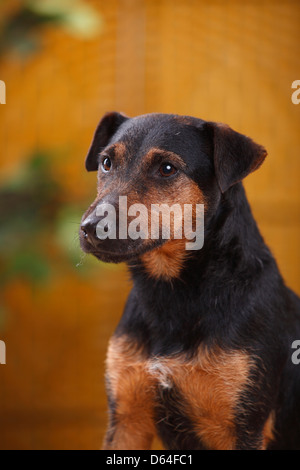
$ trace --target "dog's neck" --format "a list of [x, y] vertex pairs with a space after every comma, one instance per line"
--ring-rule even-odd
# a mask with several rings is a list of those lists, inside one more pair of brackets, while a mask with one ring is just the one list
[[270, 264], [275, 274], [274, 283], [280, 283], [281, 278], [273, 258], [263, 241], [251, 212], [242, 184], [237, 184], [224, 194], [215, 213], [206, 223], [204, 247], [187, 258], [179, 276], [169, 281], [153, 279], [145, 270], [141, 261], [130, 268], [134, 285], [132, 294], [138, 305], [136, 317], [132, 323], [136, 327], [141, 320], [143, 324], [144, 342], [153, 335], [160, 339], [157, 344], [157, 354], [162, 341], [161, 350], [166, 350], [166, 343], [170, 345], [170, 349], [175, 350], [179, 348], [188, 350], [193, 341], [199, 342], [203, 338], [222, 336], [224, 329], [229, 328], [230, 323], [237, 323], [236, 316], [240, 315], [241, 323], [246, 316], [251, 304], [251, 292], [261, 287], [256, 284], [262, 282]]
[[246, 265], [250, 264], [265, 254], [268, 250], [265, 244], [254, 219], [242, 183], [238, 183], [232, 187], [222, 195], [216, 211], [208, 220], [205, 229], [205, 240], [203, 250], [199, 250], [198, 259], [202, 260], [208, 256], [208, 263], [214, 263], [216, 259], [221, 265], [230, 266], [233, 271], [243, 269]]
[[[173, 246], [169, 241], [161, 248], [156, 250], [155, 257], [151, 252], [134, 263], [131, 269], [133, 280], [139, 282], [143, 280], [151, 288], [160, 284], [168, 285], [172, 288], [180, 288], [184, 284], [200, 286], [202, 281], [209, 276], [212, 282], [214, 277], [220, 278], [225, 270], [233, 276], [255, 266], [260, 269], [265, 259], [270, 259], [271, 255], [265, 244], [254, 219], [242, 184], [238, 183], [221, 196], [216, 209], [213, 214], [209, 215], [205, 223], [204, 247], [199, 250], [184, 251], [184, 240], [174, 240]], [[169, 276], [162, 276], [160, 280], [158, 274], [155, 279], [145, 268], [145, 260], [151, 260], [153, 266], [158, 261], [160, 252], [170, 259]], [[174, 264], [181, 261], [181, 269], [174, 269]]]

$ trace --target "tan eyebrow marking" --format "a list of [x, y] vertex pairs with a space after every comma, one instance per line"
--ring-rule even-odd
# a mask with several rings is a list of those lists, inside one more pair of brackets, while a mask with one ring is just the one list
[[99, 156], [106, 157], [104, 156], [110, 157], [114, 157], [120, 164], [125, 158], [126, 150], [126, 146], [123, 142], [119, 142], [112, 145], [99, 154], [101, 155]]
[[173, 152], [158, 148], [152, 148], [145, 156], [143, 159], [143, 163], [147, 163], [147, 165], [151, 165], [153, 162], [156, 156], [159, 156], [170, 160], [170, 164], [171, 163], [177, 164], [180, 168], [185, 168], [186, 164], [184, 160], [177, 154]]

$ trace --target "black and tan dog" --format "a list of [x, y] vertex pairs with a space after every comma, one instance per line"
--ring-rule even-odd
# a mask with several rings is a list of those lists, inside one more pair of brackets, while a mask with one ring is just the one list
[[[164, 114], [152, 114], [131, 118], [118, 113], [107, 113], [100, 122], [86, 160], [87, 171], [98, 171], [98, 196], [82, 219], [80, 237], [82, 249], [107, 262], [128, 262], [134, 284], [121, 320], [110, 342], [107, 359], [107, 389], [110, 413], [110, 421], [104, 445], [104, 449], [149, 449], [156, 432], [167, 449], [300, 449], [300, 368], [291, 361], [293, 340], [300, 339], [300, 300], [283, 282], [275, 261], [260, 234], [250, 210], [241, 180], [260, 166], [266, 155], [265, 149], [227, 126], [190, 117]], [[96, 214], [96, 206], [104, 201], [117, 207], [119, 195], [127, 196], [129, 204], [142, 203], [149, 207], [152, 203], [205, 204], [205, 246], [199, 251], [186, 251], [185, 240], [117, 239], [100, 240], [96, 234], [96, 226], [100, 219]]]

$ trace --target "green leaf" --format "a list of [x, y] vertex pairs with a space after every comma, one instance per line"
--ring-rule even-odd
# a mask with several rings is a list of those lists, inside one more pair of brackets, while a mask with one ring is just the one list
[[45, 281], [49, 277], [50, 273], [50, 266], [48, 260], [40, 253], [35, 252], [31, 251], [23, 251], [17, 253], [11, 261], [8, 273], [12, 277], [21, 275], [27, 278], [32, 281]]

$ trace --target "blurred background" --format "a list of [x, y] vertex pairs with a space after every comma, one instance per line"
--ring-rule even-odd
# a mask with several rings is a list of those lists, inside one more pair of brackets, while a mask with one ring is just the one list
[[265, 146], [269, 154], [262, 168], [247, 179], [245, 185], [255, 216], [288, 284], [300, 295], [300, 190], [300, 105], [291, 104], [292, 82], [300, 77], [299, 45], [300, 41], [300, 5], [299, 1], [247, 0], [97, 0], [0, 0], [0, 79], [6, 83], [6, 105], [0, 105], [0, 339], [6, 342], [8, 364], [0, 366], [0, 449], [98, 449], [101, 445], [107, 419], [104, 386], [104, 360], [108, 340], [118, 322], [130, 287], [125, 265], [106, 265], [80, 253], [77, 234], [81, 215], [96, 195], [96, 174], [84, 172], [84, 160], [98, 121], [107, 110], [119, 110], [131, 116], [152, 112], [178, 113], [226, 123]]

